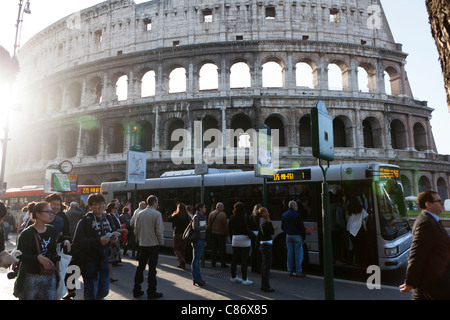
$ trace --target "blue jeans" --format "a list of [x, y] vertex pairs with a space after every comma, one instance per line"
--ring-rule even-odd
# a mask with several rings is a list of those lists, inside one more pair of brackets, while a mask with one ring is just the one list
[[[303, 251], [303, 238], [299, 235], [292, 235], [286, 234], [287, 260], [287, 269], [289, 273], [294, 273], [300, 274], [302, 273]], [[293, 270], [295, 266], [295, 271]]]
[[191, 267], [192, 271], [193, 280], [197, 282], [203, 281], [202, 280], [202, 279], [200, 271], [200, 263], [204, 249], [204, 240], [199, 240], [197, 243], [193, 244], [193, 258]]
[[104, 259], [98, 268], [98, 262], [87, 262], [83, 271], [84, 293], [84, 300], [99, 300], [103, 299], [108, 295], [109, 291], [110, 284], [109, 273], [109, 267], [108, 260]]

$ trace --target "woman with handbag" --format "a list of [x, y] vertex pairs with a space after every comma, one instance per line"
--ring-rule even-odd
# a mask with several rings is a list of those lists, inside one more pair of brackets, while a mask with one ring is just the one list
[[57, 282], [59, 281], [56, 270], [56, 263], [59, 257], [56, 252], [56, 244], [57, 234], [54, 228], [49, 224], [53, 219], [52, 214], [52, 210], [47, 202], [39, 202], [34, 207], [31, 218], [35, 223], [24, 230], [23, 230], [18, 239], [17, 249], [23, 253], [18, 257], [20, 261], [16, 281], [14, 287], [14, 295], [21, 300], [56, 300]]
[[194, 231], [198, 231], [198, 241], [193, 244], [193, 257], [191, 269], [192, 269], [193, 281], [194, 285], [202, 286], [206, 283], [202, 278], [200, 271], [200, 263], [204, 249], [205, 244], [207, 224], [206, 207], [203, 203], [198, 203], [195, 208], [196, 212], [193, 218], [192, 222]]

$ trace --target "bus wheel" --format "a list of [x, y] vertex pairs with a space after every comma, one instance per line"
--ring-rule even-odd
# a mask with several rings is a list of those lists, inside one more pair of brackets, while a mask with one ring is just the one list
[[277, 269], [286, 270], [287, 270], [286, 264], [287, 260], [286, 238], [286, 236], [284, 232], [279, 235], [273, 240], [273, 251], [272, 249], [273, 256], [272, 267]]

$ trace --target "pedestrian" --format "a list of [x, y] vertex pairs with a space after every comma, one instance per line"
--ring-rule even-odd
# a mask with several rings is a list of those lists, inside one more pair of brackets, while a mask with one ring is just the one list
[[367, 267], [368, 263], [368, 233], [366, 224], [368, 216], [368, 214], [362, 205], [360, 201], [355, 197], [350, 197], [347, 201], [347, 210], [349, 217], [347, 223], [347, 228], [353, 248], [354, 255], [356, 266]]
[[[186, 243], [185, 260], [187, 264], [191, 264], [192, 263], [193, 255], [193, 247], [191, 243]], [[191, 220], [192, 220], [194, 215], [193, 214], [194, 209], [192, 205], [186, 205], [186, 211]]]
[[256, 204], [254, 207], [251, 215], [249, 215], [247, 222], [249, 228], [256, 236], [251, 238], [251, 254], [250, 258], [251, 268], [251, 272], [259, 274], [261, 273], [261, 253], [259, 249], [260, 244], [257, 240], [259, 229], [260, 219], [258, 210], [263, 206], [260, 204]]
[[108, 237], [107, 234], [114, 231], [113, 223], [110, 216], [105, 211], [105, 199], [101, 193], [95, 193], [89, 195], [87, 202], [90, 211], [80, 219], [75, 232], [73, 243], [74, 248], [73, 257], [75, 260], [75, 264], [81, 267], [84, 286], [84, 300], [99, 300], [103, 299], [108, 295], [110, 286], [108, 256], [109, 258], [110, 243], [115, 240], [114, 237]]
[[58, 194], [55, 193], [45, 197], [45, 201], [49, 203], [50, 207], [51, 207], [54, 218], [53, 224], [58, 232], [58, 238], [62, 237], [61, 240], [69, 240], [69, 243], [72, 238], [70, 232], [70, 223], [66, 215], [63, 211], [62, 206], [62, 197]]
[[5, 241], [4, 230], [2, 224], [3, 221], [6, 215], [7, 211], [6, 207], [3, 202], [0, 201], [0, 252], [6, 251], [5, 250]]
[[129, 247], [131, 247], [131, 232], [132, 230], [134, 235], [134, 229], [133, 231], [130, 224], [131, 218], [131, 217], [130, 213], [127, 207], [125, 211], [125, 208], [120, 216], [121, 229], [125, 229], [127, 230], [126, 234], [124, 231], [122, 234], [123, 254], [125, 256], [127, 256], [127, 252]]
[[[52, 219], [52, 210], [47, 202], [38, 202], [34, 207], [31, 217], [33, 224], [22, 231], [18, 239], [17, 249], [23, 253], [18, 257], [20, 261], [16, 280], [14, 286], [14, 296], [22, 300], [56, 300], [56, 295], [58, 278], [55, 266], [59, 257], [56, 252], [56, 245], [57, 233], [53, 226], [49, 224]], [[54, 269], [48, 274], [42, 274], [40, 265]]]
[[[247, 219], [245, 212], [245, 205], [241, 202], [236, 202], [233, 209], [233, 214], [230, 218], [229, 223], [229, 234], [232, 239], [232, 251], [233, 249], [231, 268], [231, 277], [230, 281], [236, 283], [240, 282], [244, 285], [249, 285], [253, 283], [247, 276], [247, 268], [249, 255], [251, 244], [251, 237], [254, 237], [254, 233], [250, 231], [246, 223]], [[242, 279], [236, 275], [237, 264], [240, 259]]]
[[417, 218], [413, 226], [412, 234], [413, 236], [404, 285], [400, 286], [400, 291], [408, 293], [414, 289], [411, 299], [416, 300], [446, 300], [450, 299], [450, 240], [448, 235], [440, 220], [439, 216], [444, 210], [444, 203], [437, 192], [428, 190], [420, 193], [417, 198], [417, 205], [422, 211]]
[[158, 210], [158, 198], [154, 195], [150, 195], [147, 199], [147, 208], [139, 212], [135, 219], [135, 232], [136, 238], [139, 244], [139, 249], [138, 266], [136, 270], [134, 281], [133, 295], [136, 299], [145, 293], [141, 290], [141, 285], [144, 279], [143, 274], [147, 264], [149, 265], [148, 280], [147, 299], [156, 299], [161, 297], [164, 295], [156, 291], [157, 287], [156, 268], [158, 262], [159, 248], [163, 243], [163, 227], [162, 216]]
[[11, 208], [12, 207], [8, 206], [5, 208], [7, 209], [7, 213], [3, 220], [3, 225], [5, 234], [4, 237], [5, 241], [8, 241], [9, 239], [9, 233], [14, 230], [15, 224], [15, 219], [11, 212]]
[[136, 239], [135, 233], [134, 230], [135, 225], [135, 221], [137, 214], [138, 213], [143, 210], [147, 207], [146, 201], [140, 201], [139, 204], [138, 208], [136, 209], [131, 217], [130, 223], [129, 242], [131, 242], [131, 246], [132, 254], [131, 259], [137, 259], [137, 257], [139, 253], [139, 245]]
[[79, 204], [76, 202], [71, 202], [69, 206], [70, 206], [69, 210], [66, 211], [66, 216], [69, 222], [69, 229], [71, 238], [73, 238], [75, 231], [78, 222], [85, 213], [79, 208]]
[[259, 249], [261, 253], [261, 290], [265, 292], [271, 292], [276, 291], [270, 287], [269, 281], [270, 275], [270, 270], [272, 262], [272, 248], [273, 244], [272, 240], [272, 236], [278, 228], [273, 226], [270, 219], [270, 215], [266, 207], [261, 207], [258, 211], [258, 216], [260, 220], [258, 237], [258, 241], [260, 244]]
[[[110, 247], [108, 259], [109, 263], [110, 277], [110, 282], [115, 282], [119, 280], [113, 277], [113, 272], [112, 270], [113, 266], [120, 266], [121, 259], [120, 236], [118, 236], [115, 240], [110, 243]], [[122, 230], [120, 219], [117, 212], [118, 206], [116, 202], [110, 202], [107, 206], [106, 212], [110, 217], [112, 222], [112, 226], [115, 231], [122, 233], [128, 232], [124, 227]]]
[[172, 222], [173, 236], [173, 249], [178, 261], [178, 267], [184, 270], [186, 266], [185, 256], [186, 246], [186, 242], [181, 238], [186, 228], [189, 224], [192, 221], [186, 211], [185, 204], [183, 203], [178, 203], [177, 208], [168, 218], [168, 222]]
[[216, 204], [216, 209], [209, 214], [208, 218], [207, 229], [211, 236], [211, 240], [209, 245], [211, 249], [211, 266], [215, 269], [217, 258], [220, 257], [221, 268], [227, 268], [228, 266], [226, 263], [226, 245], [228, 230], [227, 220], [227, 216], [224, 210], [224, 205], [221, 201]]
[[305, 277], [302, 271], [303, 253], [303, 242], [304, 244], [306, 234], [305, 229], [301, 215], [298, 211], [298, 205], [296, 201], [291, 200], [288, 204], [289, 208], [282, 216], [282, 229], [286, 234], [287, 260], [287, 269], [290, 276], [297, 277]]
[[194, 285], [202, 286], [205, 284], [205, 280], [203, 280], [200, 271], [200, 263], [204, 250], [206, 237], [207, 223], [206, 209], [206, 205], [202, 203], [197, 203], [195, 209], [195, 214], [192, 220], [193, 227], [194, 231], [199, 232], [198, 241], [193, 244], [193, 257], [191, 267]]

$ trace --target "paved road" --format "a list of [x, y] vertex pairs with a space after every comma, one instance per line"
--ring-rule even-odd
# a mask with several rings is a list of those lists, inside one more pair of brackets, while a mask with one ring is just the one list
[[[253, 281], [252, 285], [245, 286], [239, 283], [230, 283], [230, 269], [212, 268], [208, 260], [206, 262], [206, 267], [200, 269], [206, 283], [203, 287], [193, 286], [190, 265], [185, 271], [176, 267], [177, 262], [174, 256], [160, 253], [157, 271], [158, 291], [165, 295], [159, 300], [183, 300], [187, 302], [198, 300], [238, 300], [242, 301], [249, 300], [324, 300], [324, 283], [323, 278], [319, 276], [309, 275], [305, 278], [291, 278], [284, 272], [272, 270], [270, 283], [276, 292], [266, 293], [260, 290], [261, 279], [259, 275], [249, 272], [249, 279]], [[380, 289], [369, 289], [365, 282], [359, 282], [348, 280], [335, 279], [335, 300], [410, 300], [410, 294], [403, 294], [399, 292], [398, 287], [382, 285]], [[110, 285], [110, 293], [105, 300], [135, 300], [132, 295], [133, 282], [137, 261], [124, 257], [122, 266], [113, 267], [113, 275], [120, 280]], [[14, 281], [6, 278], [7, 270], [1, 268], [0, 273], [0, 300], [11, 300], [15, 299], [12, 294]], [[83, 293], [82, 288], [77, 293], [75, 300], [83, 300]], [[6, 243], [8, 248], [14, 248], [14, 241]], [[143, 287], [146, 291], [146, 271]], [[138, 300], [147, 300], [145, 295]], [[238, 265], [238, 275], [240, 275], [240, 270]]]

